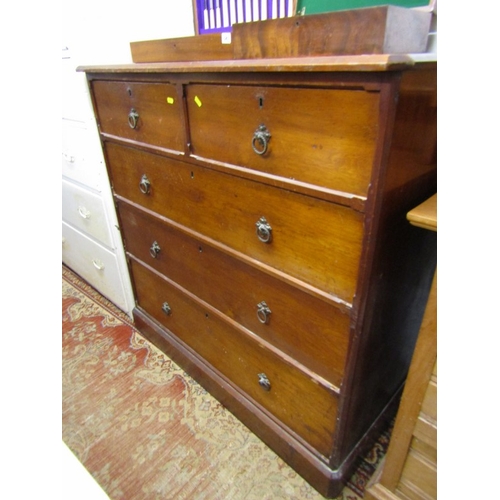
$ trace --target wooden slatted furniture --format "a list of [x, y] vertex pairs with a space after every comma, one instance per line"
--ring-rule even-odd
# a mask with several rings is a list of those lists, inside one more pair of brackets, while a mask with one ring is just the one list
[[[437, 498], [437, 275], [435, 275], [415, 350], [390, 443], [379, 477], [367, 491], [364, 497], [369, 500], [394, 500], [398, 499], [427, 500]], [[408, 213], [408, 220], [414, 225], [430, 231], [437, 231], [437, 193]]]
[[436, 190], [436, 63], [415, 63], [407, 56], [372, 56], [218, 61], [81, 67], [88, 79], [135, 290], [134, 320], [139, 329], [192, 375], [325, 496], [337, 496], [361, 455], [373, 442], [397, 402], [407, 372], [434, 271], [436, 247], [433, 235], [407, 224], [406, 213]]

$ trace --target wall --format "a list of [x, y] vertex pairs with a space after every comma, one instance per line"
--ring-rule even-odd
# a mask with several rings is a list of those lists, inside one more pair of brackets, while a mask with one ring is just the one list
[[64, 0], [61, 5], [62, 11], [62, 40], [63, 58], [62, 75], [63, 117], [76, 120], [92, 121], [93, 117], [84, 74], [75, 72], [78, 65], [91, 65], [132, 63], [130, 51], [130, 42], [135, 41], [181, 37], [194, 35], [193, 9], [191, 0], [185, 0], [176, 4], [173, 12], [171, 7], [172, 3], [164, 0], [142, 0], [137, 3], [128, 3], [117, 0]]
[[63, 45], [68, 45], [73, 52], [73, 56], [84, 64], [130, 63], [131, 61], [129, 42], [134, 41], [190, 36], [194, 34], [193, 8], [191, 0], [185, 0], [175, 3], [164, 0], [144, 0], [132, 3], [115, 0], [89, 0], [84, 2], [80, 0], [65, 0], [62, 4], [62, 16], [63, 20], [62, 33]]
[[194, 24], [191, 0], [185, 0], [176, 7], [175, 12], [169, 12], [169, 2], [154, 0], [144, 0], [137, 4], [127, 4], [113, 0], [65, 0], [62, 5], [62, 90], [62, 179], [63, 196], [62, 211], [63, 247], [62, 261], [124, 311], [131, 315], [134, 305], [134, 301], [114, 205], [100, 144], [85, 74], [75, 70], [79, 65], [121, 64], [132, 63], [130, 48], [131, 41], [189, 36], [194, 34]]

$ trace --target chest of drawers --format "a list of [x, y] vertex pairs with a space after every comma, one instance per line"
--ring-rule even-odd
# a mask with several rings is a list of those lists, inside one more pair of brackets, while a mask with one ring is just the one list
[[326, 497], [337, 495], [356, 463], [395, 408], [405, 378], [435, 267], [436, 237], [406, 223], [406, 211], [436, 191], [436, 64], [415, 64], [404, 56], [358, 56], [278, 60], [202, 62], [80, 67], [87, 74], [135, 293], [134, 320], [141, 331], [182, 366]]

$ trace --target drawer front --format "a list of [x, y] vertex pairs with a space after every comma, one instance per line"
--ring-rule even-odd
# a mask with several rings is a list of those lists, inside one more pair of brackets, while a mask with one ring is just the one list
[[332, 383], [339, 387], [342, 379], [349, 338], [349, 315], [326, 303], [269, 275], [152, 217], [142, 213], [124, 203], [119, 203], [119, 210], [127, 251], [242, 325]]
[[182, 116], [182, 104], [177, 97], [177, 91], [175, 86], [170, 84], [136, 83], [99, 81], [94, 81], [93, 88], [101, 132], [179, 152], [184, 152], [185, 137]]
[[109, 247], [113, 247], [112, 237], [106, 216], [105, 209], [102, 198], [98, 195], [69, 182], [62, 180], [62, 210], [63, 219], [74, 226], [81, 231], [85, 232]]
[[[319, 186], [366, 196], [370, 181], [378, 128], [379, 93], [353, 90], [309, 89], [235, 86], [192, 85], [187, 88], [187, 96], [192, 150], [195, 155], [253, 169]], [[264, 138], [266, 133], [271, 134], [269, 139]], [[266, 130], [259, 130], [262, 124]]]
[[[357, 212], [335, 204], [211, 170], [109, 143], [106, 149], [111, 168], [115, 192], [122, 196], [266, 264], [324, 290], [328, 293], [350, 302], [354, 294], [357, 278], [363, 231], [363, 216]], [[140, 184], [145, 175], [148, 180], [148, 189], [143, 188], [147, 195], [141, 191]]]
[[97, 134], [93, 135], [84, 123], [62, 120], [62, 173], [65, 177], [78, 182], [96, 190], [100, 190], [103, 184], [107, 182], [106, 169], [103, 162], [101, 149]]
[[62, 247], [62, 261], [87, 281], [122, 310], [126, 311], [128, 306], [122, 281], [120, 271], [116, 255], [89, 238], [75, 229], [63, 222], [62, 227], [63, 244]]
[[[331, 449], [337, 410], [337, 397], [332, 393], [289, 364], [247, 335], [234, 328], [154, 273], [132, 260], [131, 265], [135, 286], [138, 305], [193, 349], [210, 364], [262, 406], [324, 455], [328, 456]], [[265, 374], [270, 383], [270, 391], [259, 385], [259, 374]], [[164, 312], [165, 304], [168, 304], [169, 313]]]
[[417, 499], [437, 499], [437, 469], [435, 465], [428, 461], [418, 453], [410, 450], [406, 458], [398, 487], [402, 493], [408, 495], [404, 498]]

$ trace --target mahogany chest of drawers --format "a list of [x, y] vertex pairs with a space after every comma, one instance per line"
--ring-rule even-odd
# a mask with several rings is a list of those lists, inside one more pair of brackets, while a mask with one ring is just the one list
[[297, 59], [176, 63], [81, 67], [86, 72], [115, 199], [136, 300], [134, 319], [139, 329], [201, 383], [322, 494], [335, 497], [395, 406], [406, 375], [435, 266], [436, 240], [427, 232], [406, 224], [406, 211], [436, 191], [436, 64], [415, 64], [405, 56], [359, 56]]

